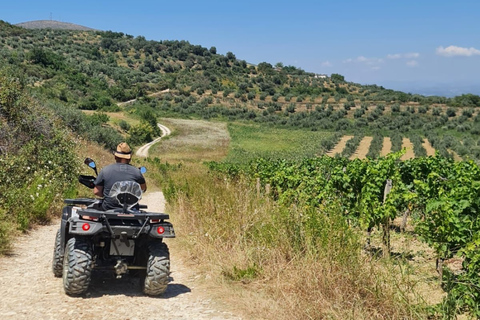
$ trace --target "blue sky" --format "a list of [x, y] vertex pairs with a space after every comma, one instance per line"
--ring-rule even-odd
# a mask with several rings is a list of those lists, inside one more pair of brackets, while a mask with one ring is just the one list
[[165, 1], [161, 0], [115, 1], [97, 1], [85, 0], [80, 2], [52, 0], [34, 1], [16, 0], [1, 4], [0, 19], [13, 24], [35, 20], [55, 20], [74, 23], [97, 29], [122, 32], [135, 36], [144, 36], [149, 40], [184, 40], [207, 47], [215, 46], [219, 53], [233, 52], [237, 58], [256, 64], [265, 61], [273, 65], [278, 62], [298, 67], [310, 72], [330, 74], [337, 73], [344, 75], [346, 80], [364, 84], [376, 84], [398, 90], [428, 94], [430, 90], [442, 90], [447, 96], [449, 91], [456, 90], [455, 94], [470, 92], [480, 95], [480, 0], [415, 0], [382, 0], [342, 0], [331, 1], [318, 0], [274, 1], [256, 0], [230, 1], [208, 0]]

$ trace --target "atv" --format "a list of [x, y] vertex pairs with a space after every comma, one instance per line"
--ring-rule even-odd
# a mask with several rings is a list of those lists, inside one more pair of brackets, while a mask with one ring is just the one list
[[[148, 207], [138, 204], [142, 196], [142, 191], [138, 183], [130, 181], [122, 181], [114, 184], [108, 196], [118, 199], [119, 208], [104, 211], [101, 206], [103, 199], [88, 198], [70, 199], [64, 199], [66, 205], [63, 209], [60, 227], [56, 234], [52, 265], [52, 269], [55, 277], [63, 277], [63, 286], [66, 294], [72, 296], [80, 296], [86, 292], [90, 283], [93, 270], [104, 270], [111, 271], [117, 279], [127, 274], [141, 278], [142, 290], [146, 295], [157, 296], [164, 293], [169, 282], [170, 266], [169, 249], [162, 239], [175, 237], [174, 229], [171, 223], [166, 221], [170, 215], [163, 213], [155, 213], [143, 211]], [[94, 189], [95, 176], [79, 175], [79, 182], [88, 187]], [[84, 162], [98, 174], [95, 162], [88, 157]], [[147, 170], [143, 167], [139, 169], [143, 173]]]

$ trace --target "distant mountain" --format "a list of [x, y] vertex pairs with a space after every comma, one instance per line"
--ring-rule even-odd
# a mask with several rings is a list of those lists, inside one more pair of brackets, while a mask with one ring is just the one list
[[16, 26], [28, 29], [56, 29], [71, 30], [87, 31], [91, 31], [96, 30], [88, 27], [87, 27], [71, 23], [52, 20], [35, 20], [37, 21], [32, 21], [15, 24]]
[[471, 94], [480, 95], [480, 83], [464, 83], [460, 82], [456, 83], [439, 83], [417, 82], [387, 81], [383, 81], [381, 84], [383, 87], [408, 93], [418, 94], [425, 96], [441, 96], [450, 98], [464, 94]]

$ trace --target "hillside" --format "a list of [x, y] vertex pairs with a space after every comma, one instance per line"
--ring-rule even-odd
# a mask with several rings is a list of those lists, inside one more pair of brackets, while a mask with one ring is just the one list
[[[386, 89], [375, 85], [365, 85], [349, 82], [341, 75], [321, 76], [295, 67], [265, 62], [253, 65], [229, 52], [224, 55], [218, 54], [215, 47], [207, 48], [184, 41], [162, 40], [156, 41], [112, 31], [85, 31], [42, 29], [25, 29], [2, 22], [0, 26], [0, 58], [15, 70], [21, 70], [26, 84], [35, 94], [56, 104], [84, 110], [109, 111], [124, 110], [148, 117], [157, 116], [194, 117], [208, 119], [217, 118], [229, 121], [246, 121], [267, 125], [338, 133], [325, 143], [321, 153], [332, 149], [343, 135], [357, 136], [351, 148], [364, 136], [375, 137], [368, 148], [381, 151], [384, 138], [391, 138], [393, 151], [401, 150], [404, 137], [411, 140], [418, 156], [427, 155], [423, 145], [428, 143], [444, 156], [453, 157], [454, 152], [464, 158], [480, 159], [480, 151], [476, 136], [480, 131], [480, 97], [471, 94], [450, 98], [435, 96], [424, 96]], [[142, 136], [133, 143], [146, 142], [153, 134], [137, 131], [134, 136]], [[119, 107], [118, 103], [131, 100], [136, 102]], [[371, 151], [368, 156], [379, 156], [380, 152]], [[155, 121], [151, 120], [152, 130], [155, 130]], [[167, 90], [165, 94], [155, 94]]]
[[21, 27], [27, 29], [51, 29], [70, 30], [93, 31], [94, 29], [87, 27], [71, 23], [52, 20], [37, 20], [35, 21], [31, 21], [15, 24], [15, 26]]

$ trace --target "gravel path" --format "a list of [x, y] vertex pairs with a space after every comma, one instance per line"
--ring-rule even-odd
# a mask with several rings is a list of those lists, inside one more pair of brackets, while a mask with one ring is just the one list
[[[197, 283], [195, 271], [187, 267], [187, 262], [183, 261], [174, 239], [167, 239], [171, 255], [171, 281], [163, 297], [153, 298], [141, 294], [139, 280], [127, 277], [119, 280], [104, 276], [97, 276], [93, 278], [86, 296], [79, 298], [68, 297], [63, 291], [62, 278], [54, 278], [51, 267], [54, 240], [59, 221], [51, 225], [42, 226], [17, 240], [12, 255], [0, 258], [0, 319], [115, 319], [160, 319], [164, 320], [175, 319], [241, 319], [230, 312], [222, 311], [220, 305], [209, 297], [207, 290]], [[153, 212], [164, 212], [164, 198], [161, 192], [147, 192], [142, 200]]]
[[148, 152], [151, 146], [159, 141], [164, 137], [171, 134], [171, 130], [165, 126], [160, 124], [157, 124], [161, 131], [162, 131], [162, 135], [161, 136], [146, 144], [141, 147], [137, 150], [136, 155], [140, 157], [146, 157], [148, 156]]

